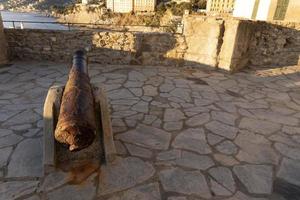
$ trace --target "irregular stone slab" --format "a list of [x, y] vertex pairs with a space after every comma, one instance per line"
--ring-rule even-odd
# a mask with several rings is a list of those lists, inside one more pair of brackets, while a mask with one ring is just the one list
[[134, 71], [130, 71], [128, 74], [128, 79], [132, 81], [139, 81], [143, 82], [143, 81], [147, 80], [147, 79], [144, 74], [140, 73], [142, 72]]
[[166, 131], [170, 131], [181, 130], [183, 126], [183, 122], [181, 121], [177, 121], [179, 122], [168, 122], [164, 123], [163, 127]]
[[248, 132], [241, 132], [237, 137], [234, 142], [236, 144], [240, 147], [240, 150], [237, 156], [238, 160], [256, 164], [277, 164], [279, 160], [279, 156], [271, 146], [271, 143], [266, 139], [263, 136], [256, 134]]
[[179, 98], [185, 101], [186, 102], [191, 102], [190, 89], [176, 88], [170, 92], [170, 96], [171, 94], [174, 98], [175, 97]]
[[125, 143], [127, 144], [125, 144], [129, 152], [132, 156], [136, 156], [141, 157], [148, 158], [152, 157], [152, 152], [150, 150], [143, 148], [133, 145], [129, 144]]
[[200, 126], [208, 122], [210, 118], [210, 117], [209, 113], [201, 113], [203, 114], [196, 115], [187, 120], [185, 121], [187, 122], [185, 122], [187, 126], [193, 127]]
[[173, 109], [174, 108], [170, 109], [166, 109], [164, 113], [164, 121], [166, 122], [179, 121], [183, 119], [185, 119], [185, 117], [183, 113], [178, 109]]
[[156, 181], [155, 183], [151, 183], [146, 185], [139, 186], [132, 189], [128, 190], [124, 192], [119, 196], [114, 196], [108, 199], [109, 200], [150, 200], [160, 200], [161, 198], [160, 192], [159, 189], [159, 185]]
[[5, 126], [9, 126], [21, 124], [28, 124], [37, 122], [40, 118], [41, 120], [41, 116], [35, 112], [31, 110], [26, 110], [16, 115], [5, 122], [2, 124]]
[[117, 138], [123, 141], [135, 144], [141, 146], [149, 148], [162, 150], [164, 149], [168, 149], [171, 137], [171, 134], [160, 129], [153, 127], [140, 124], [139, 124], [136, 129], [132, 130], [129, 131], [118, 135]]
[[141, 183], [147, 180], [153, 176], [155, 172], [155, 170], [151, 164], [142, 161], [141, 159], [132, 157], [126, 158], [119, 158], [115, 160], [112, 164], [108, 165], [102, 165], [99, 178], [99, 195], [104, 195], [127, 189], [139, 183]]
[[300, 160], [300, 149], [296, 148], [292, 148], [284, 144], [279, 143], [275, 143], [274, 147], [282, 154], [287, 157], [297, 160]]
[[148, 113], [149, 108], [147, 107], [149, 107], [149, 103], [144, 101], [141, 101], [131, 107], [131, 109], [135, 111], [144, 113]]
[[127, 89], [123, 88], [123, 89], [114, 90], [108, 93], [108, 97], [113, 100], [117, 100], [121, 99], [132, 98], [134, 97], [132, 93]]
[[162, 152], [158, 154], [156, 159], [161, 161], [170, 160], [175, 160], [177, 158], [181, 157], [181, 150], [176, 149], [172, 149], [172, 150], [164, 152]]
[[234, 172], [239, 179], [247, 189], [250, 193], [261, 194], [271, 194], [272, 190], [273, 180], [273, 169], [271, 166], [261, 165], [247, 165], [249, 164], [245, 165], [235, 166], [233, 169]]
[[185, 151], [182, 151], [180, 157], [176, 158], [174, 161], [174, 163], [180, 166], [196, 169], [203, 170], [205, 170], [215, 165], [214, 161], [209, 157], [207, 156], [199, 155]]
[[216, 148], [219, 152], [229, 155], [236, 154], [238, 150], [237, 146], [232, 142], [228, 140], [227, 140], [225, 141], [224, 141], [217, 145]]
[[38, 181], [10, 181], [12, 182], [8, 182], [0, 183], [0, 199], [7, 200], [14, 200], [26, 195], [28, 195], [34, 192], [36, 189], [38, 185]]
[[70, 182], [72, 179], [72, 177], [68, 174], [64, 172], [59, 170], [60, 171], [56, 171], [46, 176], [46, 177], [42, 185], [39, 190], [42, 191], [47, 192], [55, 189], [61, 186], [66, 183]]
[[149, 85], [147, 85], [143, 87], [144, 95], [147, 96], [157, 96], [158, 94], [157, 88], [153, 86]]
[[254, 119], [253, 118], [249, 118], [243, 117], [239, 125], [240, 128], [248, 129], [250, 131], [257, 132], [255, 133], [260, 133], [265, 135], [269, 135], [279, 130], [280, 130], [281, 127], [280, 124], [267, 121]]
[[9, 129], [0, 129], [0, 138], [11, 134], [13, 133], [13, 131]]
[[13, 148], [11, 147], [5, 147], [7, 148], [2, 148], [0, 151], [0, 168], [1, 168], [7, 165], [7, 162], [9, 157], [11, 153]]
[[212, 134], [213, 133], [208, 133], [207, 136], [207, 140], [210, 145], [214, 145], [220, 142], [225, 139], [225, 138], [218, 135]]
[[140, 97], [143, 95], [143, 90], [140, 88], [131, 88], [129, 89], [135, 96]]
[[167, 92], [168, 92], [174, 89], [176, 87], [172, 84], [162, 84], [159, 88], [160, 92], [164, 92], [162, 93]]
[[278, 173], [277, 172], [277, 177], [282, 179], [294, 185], [296, 185], [300, 187], [300, 161], [295, 161], [291, 159], [285, 158], [283, 158]]
[[219, 163], [225, 166], [233, 166], [239, 164], [239, 163], [234, 157], [221, 154], [214, 154], [214, 159], [219, 162], [221, 162]]
[[205, 126], [207, 129], [216, 134], [224, 137], [229, 139], [233, 139], [235, 138], [238, 131], [238, 129], [232, 126], [226, 125], [217, 121], [212, 121], [205, 125]]
[[228, 196], [232, 195], [232, 193], [221, 185], [212, 179], [210, 179], [211, 189], [214, 193], [215, 195], [220, 196]]
[[172, 144], [172, 145], [174, 148], [178, 148], [185, 149], [197, 152], [201, 154], [208, 154], [212, 152], [212, 151], [209, 145], [207, 144], [204, 132], [204, 130], [200, 128], [191, 128], [182, 132], [177, 136]]
[[166, 200], [187, 200], [187, 198], [185, 197], [177, 197], [173, 196], [175, 197], [168, 197], [168, 199]]
[[246, 195], [243, 193], [239, 191], [232, 197], [224, 200], [270, 200], [266, 198], [257, 198], [251, 197], [247, 195]]
[[19, 112], [19, 111], [10, 110], [6, 110], [2, 109], [0, 115], [0, 122], [4, 122], [5, 121]]
[[98, 174], [93, 174], [85, 181], [79, 185], [67, 185], [55, 190], [48, 193], [47, 195], [47, 199], [52, 200], [65, 200], [69, 199], [76, 200], [91, 200], [95, 199], [96, 193], [96, 187], [94, 184], [95, 179], [97, 175]]
[[1, 137], [0, 142], [0, 148], [11, 146], [16, 144], [22, 140], [24, 138], [18, 135], [12, 134], [8, 134], [10, 135], [7, 135], [3, 137]]
[[42, 143], [41, 139], [27, 139], [18, 144], [17, 148], [15, 149], [10, 162], [8, 166], [8, 172], [7, 177], [38, 177], [42, 176], [42, 168], [43, 170], [42, 163], [42, 151], [43, 153]]
[[235, 121], [237, 118], [237, 116], [232, 114], [226, 113], [228, 112], [212, 111], [212, 119], [219, 121], [223, 123], [225, 123], [229, 125], [235, 125]]
[[164, 170], [159, 173], [159, 178], [165, 191], [170, 192], [175, 192], [187, 195], [194, 195], [205, 198], [211, 198], [211, 194], [205, 178], [201, 172], [197, 171], [185, 171], [181, 169], [177, 168], [174, 168], [170, 169]]
[[235, 182], [233, 178], [231, 170], [229, 168], [221, 167], [214, 167], [216, 168], [212, 168], [209, 170], [209, 174], [220, 184], [228, 190], [232, 192], [234, 192], [236, 188]]
[[270, 111], [268, 110], [257, 110], [253, 113], [259, 118], [265, 120], [271, 121], [275, 123], [285, 124], [286, 125], [297, 126], [299, 122], [300, 121], [296, 118], [288, 116], [283, 115], [279, 113]]

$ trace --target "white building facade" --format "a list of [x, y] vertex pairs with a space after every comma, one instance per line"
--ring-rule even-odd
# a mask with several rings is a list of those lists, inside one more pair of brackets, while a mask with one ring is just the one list
[[156, 0], [106, 0], [106, 5], [108, 10], [109, 9], [113, 12], [121, 13], [138, 12], [155, 12]]

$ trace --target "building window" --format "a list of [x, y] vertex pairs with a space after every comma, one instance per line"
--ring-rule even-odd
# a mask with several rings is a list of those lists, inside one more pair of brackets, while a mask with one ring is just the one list
[[284, 20], [285, 18], [285, 17], [289, 3], [289, 0], [278, 0], [276, 9], [273, 19], [276, 20]]

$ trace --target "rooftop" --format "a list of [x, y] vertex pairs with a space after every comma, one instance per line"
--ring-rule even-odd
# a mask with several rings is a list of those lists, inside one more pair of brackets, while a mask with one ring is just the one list
[[300, 134], [299, 122], [300, 118], [300, 66], [289, 66], [272, 70], [260, 69], [237, 73], [233, 75], [219, 71], [207, 69], [177, 68], [141, 66], [101, 65], [91, 64], [90, 75], [94, 84], [103, 86], [108, 91], [115, 141], [119, 157], [115, 160], [113, 165], [107, 165], [90, 172], [88, 177], [81, 185], [72, 185], [72, 176], [59, 170], [45, 177], [42, 173], [42, 143], [43, 131], [42, 108], [48, 88], [55, 84], [65, 84], [68, 71], [66, 64], [43, 62], [23, 62], [15, 62], [9, 67], [0, 69], [0, 199], [28, 199], [32, 200], [43, 199], [78, 199], [82, 200], [97, 199], [121, 200], [128, 199], [166, 199], [170, 200], [213, 199], [243, 200], [250, 199], [297, 199], [300, 195]]

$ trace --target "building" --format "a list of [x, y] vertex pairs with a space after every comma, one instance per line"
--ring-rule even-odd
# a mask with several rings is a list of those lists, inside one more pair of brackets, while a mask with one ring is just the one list
[[300, 22], [300, 0], [236, 0], [236, 1], [233, 14], [234, 17], [239, 17], [256, 20], [281, 20], [293, 22]]
[[108, 0], [106, 1], [107, 9], [109, 9], [113, 12], [121, 13], [138, 12], [155, 12], [156, 0]]
[[234, 7], [235, 0], [207, 0], [207, 4], [206, 11], [209, 13], [231, 13], [233, 11]]

